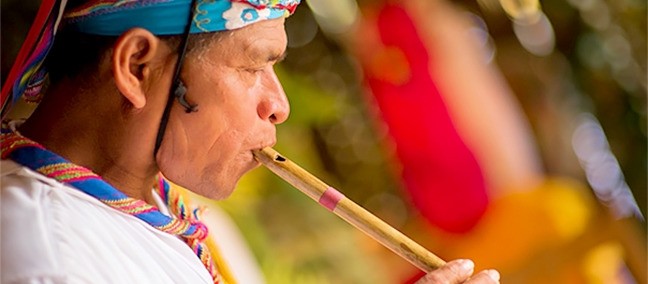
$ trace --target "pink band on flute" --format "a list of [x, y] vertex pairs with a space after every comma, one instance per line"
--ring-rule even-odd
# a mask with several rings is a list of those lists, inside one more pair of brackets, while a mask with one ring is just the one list
[[345, 197], [344, 195], [335, 189], [331, 187], [328, 187], [325, 191], [320, 197], [318, 202], [325, 207], [332, 211], [335, 209], [339, 201]]

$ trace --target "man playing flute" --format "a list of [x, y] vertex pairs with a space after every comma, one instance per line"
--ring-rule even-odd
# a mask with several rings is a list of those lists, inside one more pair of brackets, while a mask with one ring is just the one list
[[[41, 103], [27, 121], [3, 121], [2, 133], [1, 192], [2, 211], [1, 266], [2, 283], [225, 283], [204, 242], [208, 232], [196, 213], [188, 209], [175, 216], [169, 213], [163, 199], [169, 198], [167, 179], [196, 193], [215, 200], [230, 196], [240, 176], [259, 165], [251, 151], [275, 144], [275, 126], [288, 118], [288, 101], [272, 67], [284, 56], [287, 43], [283, 20], [297, 8], [300, 0], [157, 0], [143, 1], [123, 0], [61, 1], [45, 0], [12, 71], [3, 87], [3, 99], [8, 98], [11, 106], [20, 98]], [[499, 276], [494, 269], [473, 274], [473, 262], [458, 259], [425, 276], [419, 283], [498, 283]], [[3, 106], [3, 117], [10, 110]]]

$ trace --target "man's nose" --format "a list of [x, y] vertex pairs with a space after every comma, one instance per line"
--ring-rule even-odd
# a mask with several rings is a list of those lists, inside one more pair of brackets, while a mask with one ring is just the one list
[[284, 122], [288, 118], [290, 110], [289, 103], [283, 88], [274, 71], [272, 71], [265, 79], [265, 91], [264, 96], [257, 109], [259, 117], [264, 120], [268, 120], [274, 124], [279, 124]]

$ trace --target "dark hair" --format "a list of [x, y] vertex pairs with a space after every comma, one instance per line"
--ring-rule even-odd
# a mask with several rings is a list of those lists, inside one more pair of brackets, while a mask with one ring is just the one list
[[81, 74], [94, 74], [98, 65], [105, 55], [115, 42], [117, 37], [89, 35], [66, 30], [62, 30], [56, 37], [52, 48], [46, 59], [45, 64], [49, 74], [50, 83], [56, 83], [66, 77], [71, 78], [77, 77]]
[[[108, 52], [113, 46], [118, 37], [116, 36], [102, 36], [80, 33], [69, 28], [62, 26], [54, 41], [54, 45], [50, 51], [44, 64], [49, 74], [50, 83], [55, 84], [64, 78], [75, 78], [81, 75], [86, 76], [96, 74], [97, 68], [103, 57], [108, 55]], [[221, 34], [221, 32], [213, 32], [204, 34], [190, 35], [187, 48], [187, 55], [193, 50], [202, 50], [213, 40]], [[177, 50], [181, 41], [182, 35], [172, 35], [170, 36], [158, 36], [170, 46], [173, 50]], [[86, 0], [68, 0], [67, 7], [68, 11], [73, 10], [86, 3]]]
[[[65, 78], [74, 78], [96, 74], [98, 66], [104, 56], [109, 56], [109, 52], [115, 43], [118, 37], [114, 36], [102, 36], [86, 34], [67, 29], [63, 29], [57, 34], [52, 48], [45, 62], [45, 65], [49, 73], [50, 83], [55, 84]], [[187, 49], [187, 54], [205, 49], [212, 41], [217, 39], [223, 32], [213, 32], [211, 33], [199, 34], [190, 36]], [[174, 35], [170, 36], [157, 36], [162, 40], [168, 44], [172, 49], [177, 50], [181, 40], [181, 35]]]

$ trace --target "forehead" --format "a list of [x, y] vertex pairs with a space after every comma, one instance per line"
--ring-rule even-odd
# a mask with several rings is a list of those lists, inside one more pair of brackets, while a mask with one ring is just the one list
[[235, 59], [239, 56], [243, 55], [248, 59], [253, 59], [264, 60], [269, 57], [280, 55], [284, 52], [287, 44], [287, 38], [284, 26], [284, 18], [266, 20], [255, 23], [239, 29], [228, 32], [211, 45], [211, 50], [216, 53], [229, 59]]

